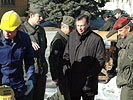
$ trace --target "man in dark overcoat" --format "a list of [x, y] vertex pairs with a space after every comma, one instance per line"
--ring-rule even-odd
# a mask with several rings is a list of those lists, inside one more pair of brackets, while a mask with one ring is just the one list
[[66, 46], [64, 54], [64, 58], [66, 62], [66, 65], [64, 65], [65, 75], [66, 75], [70, 78], [68, 78], [68, 82], [70, 90], [70, 96], [71, 100], [80, 100], [81, 96], [83, 99], [84, 100], [94, 100], [95, 95], [98, 93], [98, 76], [104, 66], [105, 62], [105, 46], [102, 38], [97, 34], [90, 29], [89, 16], [85, 15], [79, 15], [76, 19], [76, 30], [74, 31], [70, 34], [68, 42]]

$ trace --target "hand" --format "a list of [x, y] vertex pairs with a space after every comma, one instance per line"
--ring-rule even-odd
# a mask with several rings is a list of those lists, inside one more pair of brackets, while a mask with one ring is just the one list
[[66, 76], [70, 70], [70, 66], [68, 65], [64, 65], [63, 68], [63, 74]]
[[52, 80], [54, 81], [56, 85], [58, 85], [58, 81], [59, 81], [57, 78], [56, 80]]
[[107, 39], [106, 35], [103, 39], [103, 40], [107, 40]]
[[33, 88], [33, 81], [31, 80], [27, 80], [25, 83], [25, 84], [27, 87], [27, 92], [26, 90], [25, 95], [28, 95], [31, 91]]
[[36, 52], [40, 47], [37, 43], [32, 41], [32, 47], [33, 47]]
[[52, 81], [56, 82], [54, 83], [58, 83], [58, 79]]

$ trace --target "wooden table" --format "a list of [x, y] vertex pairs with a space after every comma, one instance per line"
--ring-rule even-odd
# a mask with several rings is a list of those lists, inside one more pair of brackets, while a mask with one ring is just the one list
[[[104, 37], [110, 32], [108, 31], [104, 31], [92, 30], [98, 34], [104, 39]], [[116, 41], [117, 39], [117, 33], [115, 33], [115, 34], [108, 38], [107, 40], [110, 41]]]

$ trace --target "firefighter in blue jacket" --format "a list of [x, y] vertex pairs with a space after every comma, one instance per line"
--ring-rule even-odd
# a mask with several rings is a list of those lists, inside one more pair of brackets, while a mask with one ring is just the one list
[[[15, 11], [11, 10], [12, 11], [7, 11], [2, 17], [0, 27], [1, 31], [0, 32], [0, 67], [2, 75], [2, 79], [1, 83], [2, 85], [5, 84], [12, 87], [14, 91], [16, 100], [26, 100], [26, 96], [24, 95], [28, 95], [28, 93], [32, 90], [33, 86], [33, 82], [34, 64], [34, 52], [31, 43], [30, 37], [25, 33], [19, 30], [19, 27], [21, 23], [20, 17], [19, 16]], [[26, 82], [24, 81], [23, 68], [23, 61], [24, 63], [26, 68], [28, 80]]]

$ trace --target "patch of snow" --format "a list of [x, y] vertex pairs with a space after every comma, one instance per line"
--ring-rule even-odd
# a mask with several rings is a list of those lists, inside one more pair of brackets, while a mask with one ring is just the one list
[[107, 84], [99, 83], [98, 84], [98, 95], [96, 95], [95, 100], [120, 100], [120, 93], [121, 89], [117, 87], [116, 82], [116, 76], [110, 80]]

